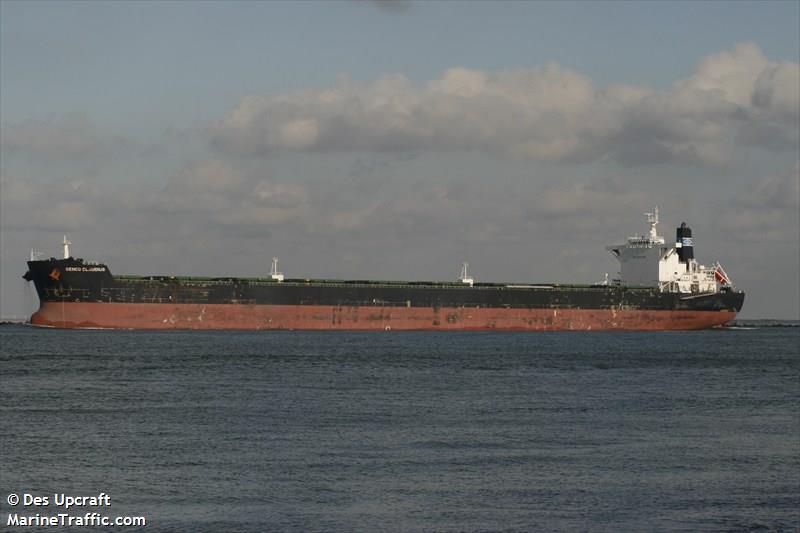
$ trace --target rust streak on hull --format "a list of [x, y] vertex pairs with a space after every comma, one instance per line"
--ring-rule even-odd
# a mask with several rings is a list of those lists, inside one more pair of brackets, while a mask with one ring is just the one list
[[357, 307], [305, 305], [176, 304], [135, 303], [44, 302], [31, 319], [31, 324], [64, 328], [266, 330], [470, 330], [525, 331], [570, 330], [584, 331], [631, 330], [686, 330], [703, 329], [721, 325], [733, 319], [737, 313], [733, 311], [631, 310], [589, 309], [451, 308]]

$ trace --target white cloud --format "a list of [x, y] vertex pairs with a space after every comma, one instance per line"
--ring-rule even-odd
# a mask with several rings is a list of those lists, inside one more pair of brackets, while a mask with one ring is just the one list
[[723, 100], [744, 107], [749, 105], [755, 82], [761, 73], [770, 66], [770, 62], [757, 45], [750, 43], [741, 43], [728, 50], [707, 56], [700, 61], [692, 76], [675, 84], [675, 88], [682, 92], [687, 91], [699, 91], [715, 94]]
[[775, 65], [771, 65], [763, 70], [755, 82], [752, 98], [752, 103], [756, 108], [765, 112], [773, 119], [779, 121], [786, 121], [795, 126], [800, 118], [800, 64], [782, 63]]
[[798, 64], [770, 62], [754, 44], [742, 44], [703, 59], [690, 77], [676, 82], [666, 91], [620, 85], [598, 90], [586, 76], [553, 63], [539, 68], [488, 72], [463, 68], [448, 68], [439, 78], [417, 88], [403, 75], [387, 76], [369, 84], [342, 80], [332, 88], [244, 98], [213, 130], [214, 144], [224, 152], [241, 155], [262, 156], [282, 151], [369, 152], [473, 150], [504, 156], [559, 162], [589, 161], [606, 157], [628, 166], [677, 162], [699, 165], [723, 165], [730, 159], [739, 130], [738, 141], [784, 151], [798, 135]]

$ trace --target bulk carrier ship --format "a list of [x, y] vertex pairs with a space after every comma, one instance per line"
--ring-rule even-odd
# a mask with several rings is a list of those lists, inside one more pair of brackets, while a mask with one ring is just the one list
[[675, 245], [668, 245], [657, 231], [658, 209], [646, 215], [650, 233], [627, 238], [626, 243], [606, 247], [620, 262], [619, 278], [593, 285], [480, 283], [468, 276], [466, 262], [462, 267], [461, 276], [454, 282], [291, 279], [278, 272], [275, 258], [269, 276], [259, 278], [147, 276], [113, 275], [106, 265], [71, 257], [68, 239], [64, 236], [62, 259], [39, 259], [32, 250], [25, 279], [34, 283], [41, 305], [29, 320], [35, 325], [62, 328], [198, 329], [417, 330], [487, 330], [512, 331], [559, 330], [689, 330], [720, 326], [733, 319], [743, 306], [744, 293], [736, 289], [718, 262], [707, 268], [695, 260], [691, 229], [684, 224], [677, 228]]

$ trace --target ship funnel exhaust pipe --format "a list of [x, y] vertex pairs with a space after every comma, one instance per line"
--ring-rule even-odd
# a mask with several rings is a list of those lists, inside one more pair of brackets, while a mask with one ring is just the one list
[[693, 241], [691, 228], [688, 227], [685, 222], [682, 222], [681, 226], [677, 228], [676, 237], [676, 247], [680, 262], [685, 263], [694, 258]]

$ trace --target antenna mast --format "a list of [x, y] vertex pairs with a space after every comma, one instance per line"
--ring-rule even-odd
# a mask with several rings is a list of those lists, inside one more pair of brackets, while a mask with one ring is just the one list
[[282, 272], [278, 272], [277, 267], [278, 261], [278, 257], [272, 257], [272, 264], [270, 273], [271, 279], [281, 282], [284, 280], [284, 276]]
[[468, 263], [463, 261], [462, 265], [461, 274], [459, 278], [461, 282], [470, 286], [473, 286], [474, 283], [474, 279], [468, 276], [467, 270], [468, 268]]
[[64, 234], [62, 246], [63, 244], [63, 258], [67, 260], [70, 256], [69, 247], [72, 243], [68, 240], [66, 234], [65, 236]]
[[663, 237], [659, 237], [657, 230], [657, 226], [659, 222], [659, 209], [657, 205], [652, 213], [645, 213], [646, 218], [648, 223], [650, 224], [649, 239], [651, 243], [656, 243], [663, 244], [664, 242]]

